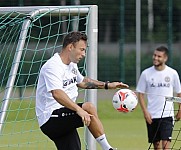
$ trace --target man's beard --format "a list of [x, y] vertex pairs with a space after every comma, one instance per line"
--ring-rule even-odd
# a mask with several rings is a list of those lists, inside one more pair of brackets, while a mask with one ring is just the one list
[[152, 64], [156, 67], [158, 67], [163, 65], [163, 63], [158, 63], [160, 64]]

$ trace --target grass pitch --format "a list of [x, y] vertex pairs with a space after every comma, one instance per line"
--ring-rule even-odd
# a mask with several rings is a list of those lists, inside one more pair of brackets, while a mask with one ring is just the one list
[[[112, 103], [109, 99], [105, 101], [98, 101], [98, 113], [102, 122], [103, 122], [104, 127], [107, 138], [111, 145], [121, 150], [143, 150], [147, 149], [148, 145], [147, 140], [146, 126], [143, 117], [140, 107], [138, 106], [133, 112], [129, 113], [122, 113], [117, 111], [113, 108]], [[100, 147], [97, 143], [97, 149], [100, 150], [102, 149]]]
[[[35, 118], [34, 101], [24, 100], [23, 101], [17, 100], [13, 100], [9, 106], [11, 108], [7, 115], [6, 122], [3, 126], [2, 131], [0, 135], [0, 149], [7, 150], [25, 150], [23, 149], [30, 150], [54, 150], [56, 149], [53, 142], [46, 137], [39, 129], [37, 121]], [[112, 103], [108, 96], [105, 100], [99, 100], [97, 106], [99, 116], [104, 126], [105, 132], [108, 140], [111, 145], [118, 148], [118, 150], [147, 150], [149, 146], [147, 142], [147, 138], [146, 127], [142, 112], [138, 104], [137, 108], [133, 112], [129, 113], [122, 113], [118, 112], [113, 108]], [[172, 143], [175, 149], [179, 149], [181, 144], [181, 134], [178, 135], [178, 131], [173, 133], [173, 139], [177, 138], [179, 141], [175, 142], [174, 140]], [[82, 144], [82, 150], [85, 150], [85, 137], [84, 128], [80, 128], [79, 131]], [[181, 121], [176, 123], [175, 129], [180, 130], [181, 125]], [[101, 147], [97, 143], [97, 150], [101, 150]], [[29, 109], [26, 108], [29, 107]]]

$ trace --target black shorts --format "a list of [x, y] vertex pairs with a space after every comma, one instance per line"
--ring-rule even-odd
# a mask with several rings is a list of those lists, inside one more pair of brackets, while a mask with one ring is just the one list
[[[81, 145], [78, 133], [76, 128], [83, 127], [84, 125], [80, 116], [77, 115], [76, 112], [64, 107], [53, 111], [52, 115], [48, 121], [40, 127], [43, 133], [48, 136], [51, 140], [53, 140], [58, 150], [81, 150]], [[82, 103], [77, 104], [82, 107]]]
[[152, 124], [148, 124], [147, 122], [148, 139], [148, 142], [151, 143], [152, 143], [162, 140], [166, 140], [171, 141], [172, 134], [173, 128], [173, 118], [171, 117], [165, 117], [167, 118], [152, 119]]

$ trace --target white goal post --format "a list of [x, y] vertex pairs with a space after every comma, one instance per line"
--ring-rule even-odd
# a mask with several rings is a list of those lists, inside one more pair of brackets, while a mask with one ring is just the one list
[[[25, 45], [27, 38], [27, 34], [30, 32], [29, 27], [30, 27], [32, 22], [38, 18], [40, 18], [42, 14], [47, 16], [50, 12], [53, 16], [59, 15], [64, 16], [73, 17], [78, 14], [81, 16], [81, 15], [88, 14], [88, 19], [86, 23], [86, 31], [85, 31], [88, 37], [88, 48], [86, 56], [86, 75], [94, 79], [97, 79], [97, 54], [98, 32], [98, 7], [95, 5], [85, 5], [79, 6], [75, 5], [77, 6], [43, 6], [21, 7], [0, 7], [0, 15], [2, 18], [7, 16], [8, 15], [4, 15], [9, 13], [11, 18], [15, 16], [17, 12], [25, 18], [22, 24], [21, 30], [19, 36], [11, 68], [9, 73], [7, 82], [3, 91], [1, 94], [3, 94], [3, 97], [1, 102], [0, 119], [0, 135], [2, 130], [4, 123], [8, 107], [9, 107], [9, 100], [13, 94], [12, 94], [14, 87], [15, 81], [16, 83], [17, 74], [20, 64]], [[96, 150], [96, 144], [94, 139], [87, 129], [86, 130], [86, 141], [87, 145], [86, 149], [92, 150]], [[93, 103], [97, 106], [97, 90], [86, 90], [85, 92], [86, 96], [85, 96], [87, 101], [91, 101]], [[7, 27], [9, 25], [5, 23], [6, 24], [0, 24], [0, 30]], [[10, 22], [10, 26], [14, 25]], [[15, 27], [17, 23], [14, 23]]]

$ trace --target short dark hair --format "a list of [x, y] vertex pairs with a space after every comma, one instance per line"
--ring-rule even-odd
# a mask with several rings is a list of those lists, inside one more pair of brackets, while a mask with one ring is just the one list
[[72, 43], [73, 45], [77, 42], [81, 40], [86, 41], [87, 41], [87, 35], [84, 33], [78, 31], [76, 32], [71, 32], [66, 35], [63, 41], [63, 48], [64, 48], [68, 45]]
[[164, 46], [161, 46], [155, 49], [158, 51], [165, 52], [165, 53], [168, 57], [169, 53], [168, 48]]

